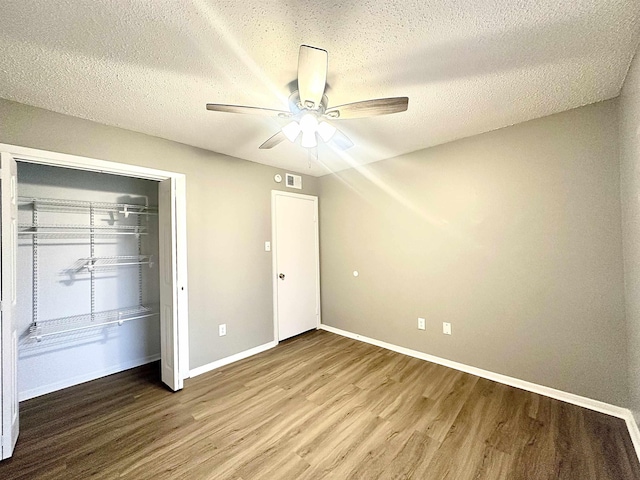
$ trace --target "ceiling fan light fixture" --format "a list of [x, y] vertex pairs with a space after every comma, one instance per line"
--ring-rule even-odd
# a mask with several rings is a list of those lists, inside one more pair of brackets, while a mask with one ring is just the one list
[[315, 115], [311, 113], [305, 113], [300, 119], [300, 126], [303, 133], [307, 133], [311, 134], [316, 132], [318, 127], [318, 121]]
[[328, 142], [332, 138], [335, 133], [337, 129], [333, 126], [328, 123], [323, 121], [324, 122], [320, 122], [317, 128], [317, 132], [324, 142]]
[[294, 121], [282, 127], [282, 131], [287, 138], [291, 143], [295, 142], [302, 129], [299, 123]]
[[301, 146], [305, 148], [313, 148], [317, 146], [317, 141], [315, 133], [315, 131], [307, 131], [303, 129], [302, 132]]

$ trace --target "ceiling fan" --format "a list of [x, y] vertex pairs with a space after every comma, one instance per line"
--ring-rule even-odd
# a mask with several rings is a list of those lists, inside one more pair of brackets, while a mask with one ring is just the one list
[[294, 143], [301, 136], [300, 145], [305, 148], [317, 147], [318, 137], [325, 142], [330, 142], [342, 149], [350, 148], [353, 144], [350, 139], [328, 121], [376, 116], [406, 111], [408, 107], [408, 97], [399, 97], [375, 99], [328, 107], [328, 99], [325, 94], [328, 59], [327, 50], [301, 44], [299, 52], [298, 67], [298, 89], [289, 96], [289, 111], [246, 106], [218, 104], [206, 104], [206, 110], [277, 117], [293, 120], [259, 146], [260, 149], [270, 149], [287, 139]]

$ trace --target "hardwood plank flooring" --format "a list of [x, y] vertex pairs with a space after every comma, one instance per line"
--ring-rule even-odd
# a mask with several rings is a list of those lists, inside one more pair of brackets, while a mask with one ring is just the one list
[[623, 420], [598, 413], [318, 330], [281, 343], [274, 349], [187, 381], [183, 392], [171, 393], [158, 382], [158, 364], [141, 367], [21, 403], [21, 434], [13, 458], [0, 463], [0, 479], [232, 479], [236, 480], [273, 479], [506, 479], [510, 480], [563, 479], [640, 479], [640, 467]]

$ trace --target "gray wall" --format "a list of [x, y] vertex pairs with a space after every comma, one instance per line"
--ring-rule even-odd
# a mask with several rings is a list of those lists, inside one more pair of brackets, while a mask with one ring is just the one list
[[[345, 330], [481, 368], [623, 406], [628, 405], [627, 364], [618, 155], [617, 104], [615, 100], [589, 106], [395, 158], [320, 179], [322, 312], [323, 323]], [[442, 334], [442, 321], [452, 322], [453, 336]], [[427, 317], [427, 331], [417, 330], [418, 316]]]
[[[271, 254], [264, 251], [264, 241], [271, 239], [270, 191], [277, 188], [272, 176], [281, 170], [191, 147], [185, 145], [0, 99], [0, 142], [172, 171], [186, 174], [187, 194], [190, 368], [195, 368], [273, 340]], [[303, 193], [316, 194], [317, 178], [303, 176]], [[219, 338], [217, 325], [227, 323], [227, 335]]]
[[636, 55], [626, 79], [620, 99], [621, 194], [623, 217], [623, 226], [626, 310], [628, 327], [629, 375], [631, 407], [637, 422], [640, 422], [640, 58]]
[[[627, 348], [624, 315], [616, 101], [609, 101], [377, 163], [361, 171], [351, 170], [318, 179], [304, 177], [305, 193], [320, 194], [322, 293], [323, 322], [333, 326], [483, 368], [620, 405], [627, 405]], [[190, 326], [190, 368], [194, 368], [272, 340], [271, 256], [262, 247], [270, 237], [270, 194], [276, 169], [201, 150], [176, 143], [11, 102], [0, 100], [0, 142], [186, 173], [187, 177]], [[442, 335], [441, 321], [453, 322], [453, 336]], [[427, 331], [417, 331], [416, 317], [427, 317]], [[219, 322], [229, 325], [226, 338], [216, 335]]]

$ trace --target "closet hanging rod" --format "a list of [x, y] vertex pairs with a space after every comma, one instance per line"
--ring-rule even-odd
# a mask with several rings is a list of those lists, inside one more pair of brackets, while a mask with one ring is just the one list
[[118, 235], [147, 235], [145, 226], [102, 226], [80, 225], [51, 225], [29, 224], [20, 224], [18, 228], [23, 229], [18, 232], [19, 235], [39, 235], [43, 236], [50, 235], [93, 235], [97, 236]]
[[31, 334], [31, 337], [36, 339], [39, 343], [44, 337], [69, 333], [88, 329], [92, 328], [96, 328], [104, 326], [116, 324], [121, 325], [128, 321], [146, 318], [159, 315], [160, 314], [156, 312], [136, 316], [104, 322], [61, 330], [53, 332], [41, 333], [35, 332]]
[[50, 319], [44, 320], [40, 320], [36, 325], [32, 323], [31, 328], [36, 327], [42, 327], [48, 330], [49, 329], [61, 327], [63, 329], [85, 324], [92, 325], [102, 322], [121, 319], [124, 317], [157, 312], [157, 306], [148, 306], [140, 304], [135, 306], [112, 310], [103, 311], [91, 313], [86, 313], [64, 317]]
[[148, 306], [140, 305], [119, 309], [88, 313], [44, 320], [34, 321], [30, 327], [30, 337], [34, 338], [39, 335], [46, 335], [63, 333], [70, 331], [114, 323], [131, 318], [137, 318], [159, 312], [158, 307]]
[[54, 229], [87, 230], [96, 230], [107, 231], [111, 230], [118, 231], [122, 230], [137, 231], [146, 229], [146, 226], [128, 225], [119, 225], [115, 226], [107, 225], [87, 225], [55, 224], [50, 225], [44, 224], [19, 224], [19, 228], [38, 229]]
[[127, 209], [129, 213], [138, 212], [146, 212], [149, 214], [153, 214], [157, 213], [157, 207], [139, 204], [100, 202], [95, 202], [75, 200], [64, 200], [47, 198], [27, 197], [18, 197], [19, 203], [27, 204], [28, 203], [34, 203], [39, 205], [60, 206], [80, 208], [88, 208], [92, 207], [99, 210], [122, 210]]
[[148, 261], [144, 261], [142, 262], [134, 262], [120, 263], [98, 264], [90, 265], [86, 265], [82, 268], [86, 268], [88, 269], [92, 268], [109, 267], [128, 266], [136, 265], [148, 265], [152, 266], [153, 262]]
[[[84, 232], [62, 231], [47, 231], [43, 232], [31, 231], [20, 231], [17, 235], [38, 235], [42, 236], [57, 235], [91, 235], [92, 233], [89, 231]], [[127, 235], [147, 235], [147, 232], [128, 232], [106, 231], [100, 231], [98, 232], [94, 232], [93, 234], [97, 236]]]
[[107, 256], [103, 256], [97, 257], [99, 256], [80, 258], [79, 260], [90, 262], [88, 261], [106, 261], [129, 260], [137, 260], [141, 261], [146, 260], [151, 260], [154, 256], [151, 254], [141, 254], [139, 255], [125, 255]]
[[138, 256], [105, 257], [99, 257], [83, 258], [78, 260], [86, 262], [79, 268], [90, 270], [96, 268], [110, 267], [129, 266], [148, 265], [152, 267], [154, 263], [152, 260], [152, 255], [142, 255]]

